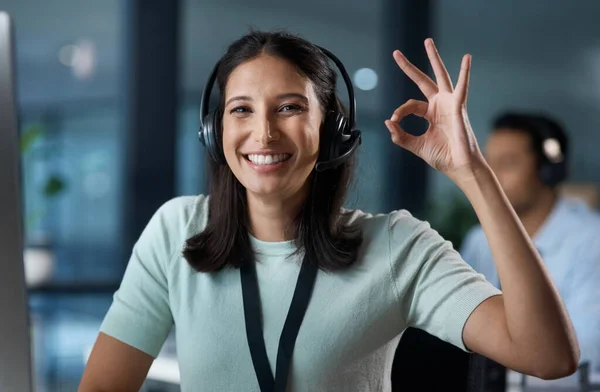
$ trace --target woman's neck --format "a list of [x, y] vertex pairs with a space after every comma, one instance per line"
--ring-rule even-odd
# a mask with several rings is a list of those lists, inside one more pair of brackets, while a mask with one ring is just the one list
[[295, 239], [295, 220], [297, 215], [305, 201], [305, 197], [303, 191], [288, 198], [275, 197], [271, 198], [267, 198], [247, 192], [247, 197], [250, 231], [254, 237], [262, 241], [269, 242], [279, 242]]

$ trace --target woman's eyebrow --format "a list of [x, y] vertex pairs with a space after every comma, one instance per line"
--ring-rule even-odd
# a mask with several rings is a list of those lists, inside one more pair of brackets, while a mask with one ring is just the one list
[[[289, 98], [296, 98], [302, 100], [307, 105], [309, 101], [308, 98], [304, 95], [300, 93], [284, 93], [286, 94], [281, 94], [277, 96], [277, 100], [281, 100]], [[239, 95], [241, 96], [235, 96], [231, 98], [227, 101], [225, 106], [227, 106], [231, 103], [235, 101], [252, 101], [252, 97], [244, 95]]]
[[252, 99], [251, 97], [247, 96], [236, 96], [231, 98], [227, 101], [225, 106], [229, 105], [231, 102], [238, 101], [251, 101]]
[[297, 98], [301, 100], [306, 104], [308, 104], [308, 99], [305, 95], [298, 93], [284, 93], [286, 94], [281, 94], [276, 97], [278, 98], [276, 99], [281, 100], [289, 98]]

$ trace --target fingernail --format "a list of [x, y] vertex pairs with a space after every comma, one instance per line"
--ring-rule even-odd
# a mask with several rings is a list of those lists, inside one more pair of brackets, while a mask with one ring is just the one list
[[391, 122], [397, 122], [398, 119], [396, 114], [393, 114], [390, 119]]

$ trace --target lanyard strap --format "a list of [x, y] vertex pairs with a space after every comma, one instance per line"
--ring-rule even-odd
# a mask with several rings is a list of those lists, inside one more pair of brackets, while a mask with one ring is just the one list
[[305, 256], [302, 264], [291, 303], [279, 341], [276, 365], [276, 375], [274, 379], [269, 363], [264, 342], [258, 285], [254, 263], [244, 263], [240, 270], [245, 321], [246, 334], [255, 372], [262, 392], [284, 392], [286, 388], [292, 355], [300, 326], [303, 320], [312, 292], [317, 272], [317, 268], [307, 261]]

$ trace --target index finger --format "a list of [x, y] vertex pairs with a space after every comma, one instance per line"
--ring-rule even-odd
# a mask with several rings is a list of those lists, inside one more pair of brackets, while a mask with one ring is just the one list
[[398, 49], [393, 52], [393, 57], [398, 65], [407, 76], [416, 83], [419, 88], [428, 99], [434, 95], [438, 92], [438, 88], [436, 84], [424, 73], [411, 63]]

